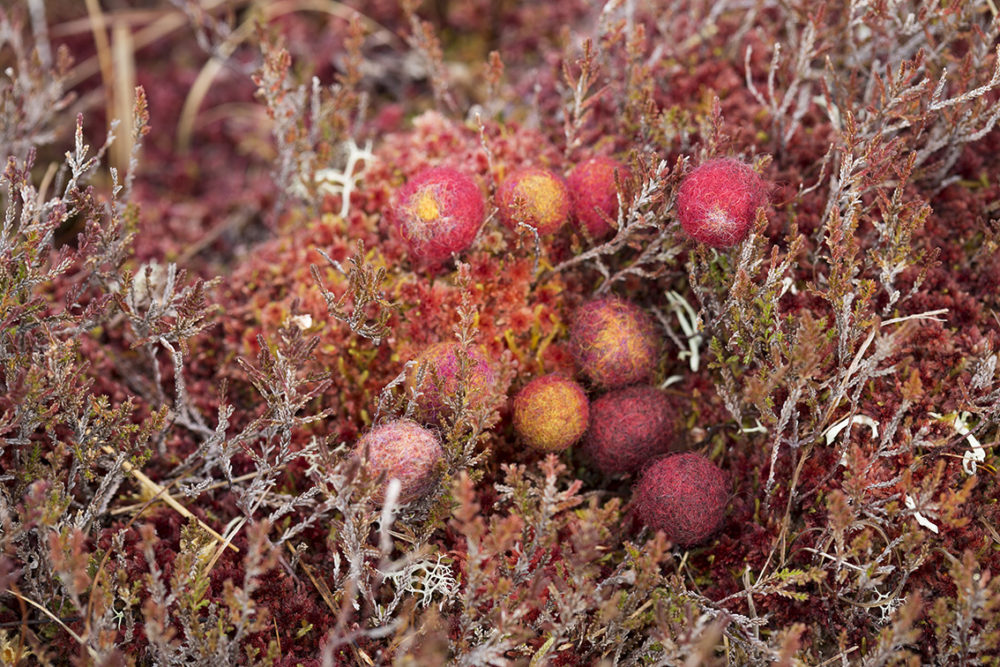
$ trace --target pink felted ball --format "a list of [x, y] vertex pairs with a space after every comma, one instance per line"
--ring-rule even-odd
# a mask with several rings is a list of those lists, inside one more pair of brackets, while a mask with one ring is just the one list
[[463, 251], [473, 242], [484, 220], [485, 214], [485, 202], [481, 191], [470, 177], [454, 169], [440, 167], [423, 170], [398, 190], [390, 214], [394, 226], [416, 260], [432, 266], [440, 265], [456, 253]]
[[555, 233], [567, 220], [570, 213], [571, 203], [567, 186], [562, 177], [550, 171], [539, 168], [526, 168], [514, 172], [505, 178], [497, 190], [496, 199], [499, 215], [504, 224], [513, 229], [520, 223], [531, 225], [541, 235]]
[[570, 350], [580, 370], [599, 388], [612, 389], [649, 380], [657, 364], [661, 349], [662, 341], [651, 318], [635, 304], [617, 297], [611, 296], [597, 299], [584, 304], [577, 309], [570, 324]]
[[653, 459], [667, 453], [677, 434], [677, 415], [666, 395], [657, 388], [647, 385], [639, 385], [611, 391], [591, 403], [589, 427], [580, 449], [592, 465], [606, 475], [616, 475], [635, 471]]
[[[417, 401], [417, 416], [423, 422], [436, 423], [444, 413], [448, 399], [453, 398], [460, 387], [460, 367], [459, 344], [455, 342], [444, 342], [429, 346], [415, 358], [417, 368], [409, 372], [406, 384], [408, 391], [416, 386], [416, 376], [420, 366], [425, 364], [425, 371], [420, 388], [420, 395]], [[466, 404], [473, 408], [480, 407], [497, 380], [495, 371], [487, 360], [485, 349], [480, 346], [474, 346], [467, 349], [468, 365], [465, 389]]]
[[545, 452], [561, 452], [577, 442], [586, 430], [589, 416], [589, 402], [582, 388], [573, 380], [554, 374], [534, 379], [521, 390], [515, 398], [513, 408], [513, 425], [516, 432], [529, 447]]
[[696, 453], [684, 453], [658, 459], [645, 469], [633, 491], [633, 499], [638, 517], [642, 523], [654, 530], [662, 530], [670, 541], [681, 546], [690, 546], [702, 542], [712, 535], [722, 524], [729, 495], [728, 483], [722, 470], [707, 457]]
[[591, 239], [598, 240], [607, 236], [616, 230], [607, 220], [617, 220], [618, 210], [618, 193], [615, 180], [616, 169], [620, 180], [624, 181], [629, 178], [629, 170], [620, 162], [611, 158], [602, 156], [592, 158], [576, 166], [566, 178], [572, 202], [573, 217], [578, 226], [584, 228]]
[[767, 203], [768, 189], [764, 181], [750, 166], [736, 159], [724, 158], [709, 161], [692, 171], [681, 183], [676, 200], [677, 215], [684, 231], [694, 240], [716, 248], [731, 247], [743, 241], [749, 233], [754, 222], [757, 209]]
[[[376, 426], [358, 441], [356, 450], [373, 478], [385, 473], [387, 482], [394, 478], [401, 482], [400, 503], [409, 503], [422, 497], [431, 491], [437, 482], [436, 474], [438, 462], [444, 458], [444, 452], [439, 439], [435, 433], [410, 420], [402, 419]], [[380, 500], [384, 495], [385, 485], [379, 495]]]

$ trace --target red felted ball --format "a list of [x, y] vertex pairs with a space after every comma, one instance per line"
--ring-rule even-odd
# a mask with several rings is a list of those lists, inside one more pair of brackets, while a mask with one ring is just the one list
[[[417, 415], [421, 421], [435, 423], [445, 411], [447, 401], [455, 396], [460, 387], [460, 367], [459, 344], [454, 342], [444, 342], [429, 346], [416, 358], [417, 366], [408, 373], [406, 385], [408, 392], [416, 386], [416, 377], [421, 365], [425, 365], [425, 371], [420, 388], [420, 395], [417, 400]], [[480, 407], [497, 380], [495, 372], [487, 360], [484, 348], [475, 345], [467, 350], [468, 364], [465, 391], [465, 403], [474, 408]]]
[[567, 177], [574, 219], [579, 227], [584, 228], [591, 239], [598, 240], [615, 231], [616, 227], [609, 224], [608, 219], [616, 220], [618, 213], [618, 194], [614, 172], [618, 171], [619, 179], [623, 181], [629, 177], [629, 171], [623, 164], [609, 157], [595, 157], [576, 166]]
[[525, 223], [535, 228], [539, 234], [551, 234], [558, 230], [568, 219], [571, 206], [570, 196], [565, 181], [558, 175], [542, 168], [526, 168], [514, 172], [505, 178], [497, 190], [496, 199], [500, 218], [509, 228], [516, 228], [519, 223]]
[[[437, 481], [436, 475], [438, 463], [445, 455], [439, 439], [435, 433], [410, 420], [401, 419], [377, 426], [362, 437], [356, 445], [356, 453], [361, 457], [372, 478], [385, 473], [387, 482], [394, 478], [401, 482], [400, 503], [409, 503], [422, 497], [432, 490]], [[379, 494], [380, 499], [384, 494], [384, 485]]]
[[416, 260], [432, 266], [438, 265], [449, 259], [453, 253], [461, 252], [473, 242], [484, 220], [485, 214], [485, 203], [481, 190], [470, 177], [454, 169], [440, 167], [423, 170], [398, 190], [390, 215], [394, 226]]
[[525, 443], [535, 449], [546, 452], [557, 452], [565, 450], [579, 440], [587, 428], [589, 413], [589, 402], [582, 388], [572, 380], [555, 374], [534, 379], [520, 391], [515, 398], [513, 408], [513, 427]]
[[633, 492], [633, 499], [638, 517], [642, 523], [654, 530], [662, 530], [670, 541], [681, 546], [690, 546], [702, 542], [712, 535], [722, 524], [729, 493], [728, 483], [722, 470], [707, 457], [696, 453], [683, 453], [656, 460], [644, 471]]
[[684, 231], [694, 240], [718, 248], [731, 247], [741, 242], [747, 237], [754, 222], [757, 209], [767, 203], [767, 186], [758, 174], [749, 166], [735, 159], [725, 158], [710, 161], [693, 170], [681, 183], [676, 200], [677, 215]]
[[649, 380], [657, 364], [662, 341], [651, 318], [635, 304], [616, 297], [603, 297], [584, 304], [577, 309], [570, 325], [570, 350], [580, 370], [598, 387], [612, 389]]
[[581, 448], [584, 455], [597, 469], [607, 475], [614, 475], [636, 471], [644, 464], [658, 456], [666, 454], [676, 435], [677, 416], [666, 395], [655, 387], [642, 385], [612, 391], [592, 402], [590, 409], [590, 423]]

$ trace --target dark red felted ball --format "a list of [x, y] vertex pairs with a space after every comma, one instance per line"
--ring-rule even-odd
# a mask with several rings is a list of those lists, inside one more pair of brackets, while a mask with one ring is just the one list
[[[457, 342], [444, 342], [428, 346], [416, 359], [417, 367], [408, 373], [406, 384], [408, 392], [415, 388], [419, 367], [424, 366], [425, 370], [417, 403], [417, 416], [423, 422], [436, 423], [445, 411], [448, 399], [453, 398], [460, 387], [460, 348]], [[487, 360], [485, 349], [481, 346], [474, 346], [467, 349], [468, 363], [465, 390], [465, 403], [474, 408], [481, 407], [497, 380], [495, 371]]]
[[398, 190], [390, 214], [394, 226], [416, 260], [432, 266], [441, 264], [457, 253], [467, 248], [474, 240], [485, 218], [485, 202], [481, 190], [470, 177], [454, 169], [439, 167], [423, 170]]
[[637, 471], [643, 464], [666, 453], [676, 436], [677, 415], [666, 395], [657, 388], [646, 385], [639, 385], [609, 392], [591, 403], [589, 427], [581, 447], [584, 456], [599, 470], [608, 476]]
[[651, 318], [634, 303], [612, 296], [597, 299], [584, 304], [577, 309], [570, 324], [570, 350], [580, 370], [598, 387], [612, 389], [649, 380], [659, 358], [662, 341]]
[[[356, 452], [362, 459], [371, 477], [377, 477], [385, 472], [387, 482], [395, 477], [401, 482], [400, 503], [409, 503], [422, 497], [431, 491], [437, 482], [436, 474], [438, 464], [443, 458], [444, 452], [439, 439], [435, 433], [410, 420], [400, 419], [377, 426], [362, 437], [356, 445]], [[383, 498], [385, 489], [383, 485], [378, 498]]]
[[609, 224], [608, 219], [617, 220], [619, 206], [615, 174], [616, 169], [620, 180], [625, 181], [629, 176], [629, 170], [620, 162], [608, 157], [601, 156], [592, 158], [576, 166], [567, 177], [567, 183], [571, 197], [573, 216], [577, 226], [585, 229], [591, 239], [598, 240], [615, 231], [616, 227]]
[[504, 224], [511, 228], [516, 228], [519, 223], [525, 223], [535, 228], [539, 234], [550, 234], [556, 232], [568, 219], [571, 207], [571, 201], [566, 183], [562, 177], [548, 170], [533, 167], [515, 171], [505, 178], [497, 190], [496, 199], [499, 215]]
[[655, 460], [642, 474], [633, 491], [633, 498], [638, 519], [653, 530], [662, 530], [670, 541], [681, 546], [690, 546], [702, 542], [712, 535], [722, 524], [729, 493], [728, 483], [722, 470], [707, 457], [696, 453], [682, 453]]
[[576, 382], [556, 374], [551, 374], [533, 380], [520, 391], [515, 398], [513, 408], [513, 427], [524, 442], [532, 448], [546, 452], [561, 452], [577, 442], [586, 430], [589, 416], [589, 402], [584, 391]]
[[718, 248], [731, 247], [741, 242], [747, 237], [754, 222], [757, 209], [766, 204], [768, 188], [762, 178], [747, 164], [731, 157], [709, 161], [692, 171], [681, 183], [676, 200], [678, 218], [684, 231], [694, 240]]

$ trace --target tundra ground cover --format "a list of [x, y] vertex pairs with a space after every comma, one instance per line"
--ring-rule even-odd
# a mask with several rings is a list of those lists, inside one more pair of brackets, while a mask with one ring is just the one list
[[[1000, 24], [994, 2], [637, 1], [391, 1], [29, 1], [0, 9], [0, 206], [0, 659], [6, 664], [552, 664], [980, 664], [995, 660], [1000, 648], [1000, 512], [998, 492], [1000, 212]], [[724, 474], [729, 493], [721, 526], [702, 542], [680, 547], [642, 525], [631, 494], [640, 472], [605, 476], [576, 448], [548, 455], [525, 445], [512, 426], [512, 398], [533, 380], [551, 374], [575, 378], [595, 402], [606, 390], [585, 368], [570, 329], [585, 303], [625, 299], [648, 319], [662, 345], [631, 379], [661, 390], [677, 419], [669, 449], [706, 455]], [[416, 259], [389, 214], [397, 193], [430, 167], [461, 171], [483, 192], [486, 219], [472, 241], [430, 266]], [[718, 158], [738, 158], [769, 186], [747, 237], [731, 248], [711, 248], [686, 237], [676, 203], [686, 175]], [[617, 160], [617, 205], [543, 233], [524, 220], [528, 202], [515, 195], [504, 225], [496, 194], [508, 175], [539, 168], [563, 178], [595, 156]], [[443, 452], [410, 501], [354, 447], [375, 426], [421, 418]], [[452, 346], [446, 373], [420, 355], [441, 342]], [[411, 207], [421, 221], [441, 213], [429, 198]]]

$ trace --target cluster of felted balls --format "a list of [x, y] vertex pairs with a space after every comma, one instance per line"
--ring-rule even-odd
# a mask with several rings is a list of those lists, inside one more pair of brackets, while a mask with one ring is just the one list
[[[634, 303], [615, 297], [602, 297], [578, 307], [570, 327], [570, 351], [589, 388], [602, 394], [591, 403], [583, 386], [571, 378], [553, 374], [533, 379], [514, 397], [512, 419], [514, 430], [527, 446], [543, 452], [562, 452], [580, 441], [583, 458], [606, 476], [637, 475], [632, 497], [638, 518], [652, 529], [663, 530], [671, 541], [685, 547], [703, 542], [720, 527], [729, 495], [725, 474], [708, 457], [695, 453], [669, 453], [679, 434], [680, 417], [663, 392], [649, 384], [661, 354], [662, 340], [651, 318]], [[433, 490], [445, 454], [439, 438], [431, 428], [445, 418], [461, 386], [465, 405], [480, 404], [497, 378], [482, 349], [462, 350], [452, 342], [429, 346], [415, 361], [425, 374], [409, 373], [405, 387], [419, 398], [414, 420], [402, 419], [378, 425], [358, 441], [356, 450], [373, 478], [400, 481], [400, 503], [415, 501]], [[527, 224], [542, 236], [555, 233], [571, 219], [586, 237], [597, 241], [615, 231], [619, 202], [619, 183], [630, 177], [626, 167], [612, 158], [596, 157], [574, 166], [567, 178], [535, 166], [511, 172], [499, 185], [495, 200], [500, 220], [511, 229]], [[454, 169], [432, 168], [419, 173], [398, 191], [388, 217], [416, 260], [434, 268], [471, 245], [484, 221], [487, 206], [480, 188], [471, 177]], [[710, 160], [691, 172], [682, 182], [676, 197], [677, 216], [683, 230], [695, 241], [717, 248], [733, 247], [748, 237], [758, 210], [767, 203], [767, 187], [755, 170], [736, 159]], [[460, 383], [459, 372], [464, 358], [467, 375]]]
[[[591, 240], [600, 240], [615, 231], [619, 205], [619, 183], [631, 177], [628, 167], [613, 158], [598, 156], [575, 165], [566, 178], [548, 169], [531, 167], [515, 170], [504, 178], [497, 189], [495, 201], [500, 220], [511, 230], [527, 224], [540, 235], [553, 235], [570, 220], [574, 221], [578, 230]], [[462, 252], [473, 243], [486, 217], [486, 199], [473, 177], [454, 169], [437, 166], [420, 172], [398, 190], [388, 216], [415, 261], [432, 268], [440, 266], [454, 254]], [[685, 177], [677, 193], [676, 202], [677, 217], [685, 233], [696, 241], [718, 248], [731, 247], [743, 241], [752, 227], [757, 210], [767, 203], [767, 186], [754, 169], [737, 159], [723, 158], [705, 162]]]
[[721, 524], [728, 497], [725, 478], [721, 470], [706, 457], [692, 453], [670, 455], [670, 450], [679, 434], [680, 417], [662, 390], [648, 384], [660, 357], [662, 341], [651, 318], [634, 303], [615, 297], [603, 297], [583, 304], [575, 311], [570, 327], [570, 350], [581, 375], [593, 390], [603, 393], [591, 403], [582, 385], [571, 379], [552, 374], [532, 380], [515, 397], [513, 407], [513, 427], [524, 444], [544, 452], [560, 452], [581, 441], [581, 455], [595, 468], [607, 476], [639, 474], [632, 496], [639, 520], [654, 529], [663, 530], [671, 541], [682, 546], [697, 544], [712, 535]]
[[[495, 202], [500, 220], [509, 228], [514, 229], [526, 224], [542, 236], [557, 233], [568, 221], [574, 221], [581, 232], [594, 241], [615, 231], [614, 223], [618, 210], [618, 182], [629, 178], [629, 170], [621, 162], [608, 157], [595, 157], [576, 165], [565, 178], [549, 169], [529, 167], [513, 171], [502, 180], [497, 189]], [[438, 167], [427, 169], [417, 174], [398, 190], [388, 215], [397, 233], [407, 246], [414, 261], [432, 268], [440, 266], [454, 254], [462, 252], [472, 244], [486, 217], [486, 199], [473, 177], [454, 169]]]

